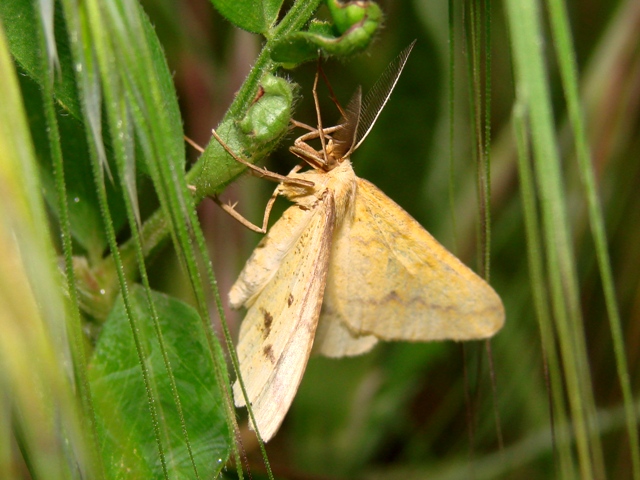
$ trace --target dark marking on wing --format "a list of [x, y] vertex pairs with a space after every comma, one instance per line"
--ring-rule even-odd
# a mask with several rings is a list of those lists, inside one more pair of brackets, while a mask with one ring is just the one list
[[401, 298], [395, 290], [391, 290], [383, 299], [381, 303], [385, 303], [391, 301], [395, 302], [399, 302], [403, 300]]
[[263, 309], [261, 309], [261, 310], [263, 314], [264, 324], [264, 328], [263, 333], [265, 338], [269, 336], [271, 328], [273, 321], [273, 315], [267, 311]]
[[294, 300], [294, 298], [292, 294], [290, 293], [288, 297], [288, 298], [287, 302], [289, 307], [291, 306]]
[[263, 347], [263, 353], [266, 358], [274, 365], [276, 360], [273, 352], [272, 345], [268, 344]]

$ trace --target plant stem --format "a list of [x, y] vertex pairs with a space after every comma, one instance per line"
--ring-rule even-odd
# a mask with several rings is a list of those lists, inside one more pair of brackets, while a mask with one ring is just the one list
[[[271, 59], [271, 49], [273, 44], [285, 36], [304, 27], [319, 6], [321, 0], [297, 0], [282, 20], [268, 35], [268, 40], [257, 59], [254, 65], [224, 117], [221, 123], [238, 120], [242, 117], [251, 105], [258, 89], [260, 81], [265, 74], [274, 72], [280, 65]], [[161, 247], [170, 235], [170, 225], [166, 220], [162, 211], [158, 208], [144, 223], [142, 230], [143, 252], [147, 259]], [[202, 192], [211, 191], [211, 187], [204, 188], [204, 184], [211, 181], [210, 176], [206, 174], [205, 169], [210, 162], [212, 151], [210, 143], [198, 160], [186, 175], [187, 184], [195, 187], [194, 202], [197, 206], [206, 195]], [[120, 251], [127, 275], [134, 275], [137, 270], [135, 259], [135, 250], [131, 239], [120, 246]], [[213, 189], [223, 188], [232, 178], [217, 179], [217, 184]], [[260, 160], [265, 155], [254, 157], [254, 161]], [[112, 263], [111, 257], [106, 257], [105, 262]]]

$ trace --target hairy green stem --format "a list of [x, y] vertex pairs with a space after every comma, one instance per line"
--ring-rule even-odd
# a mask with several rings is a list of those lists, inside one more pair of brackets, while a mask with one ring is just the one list
[[[271, 46], [277, 41], [290, 33], [301, 29], [309, 20], [319, 6], [321, 0], [314, 0], [308, 1], [298, 0], [291, 8], [279, 24], [272, 30], [266, 43], [249, 74], [229, 108], [221, 123], [237, 120], [241, 118], [251, 105], [258, 90], [260, 80], [267, 73], [273, 73], [280, 65], [271, 60]], [[160, 249], [169, 237], [170, 225], [166, 220], [163, 212], [159, 209], [155, 212], [145, 221], [142, 231], [143, 251], [147, 259]], [[222, 189], [232, 178], [218, 179], [218, 185], [211, 186], [203, 184], [210, 181], [205, 171], [210, 153], [211, 142], [205, 151], [187, 174], [186, 179], [188, 184], [194, 187], [194, 200], [196, 204], [200, 203], [206, 195], [207, 191]], [[137, 271], [135, 260], [135, 249], [131, 239], [119, 247], [126, 273], [130, 275]], [[104, 262], [111, 262], [111, 258], [107, 257]], [[260, 160], [263, 156], [258, 156], [254, 161]]]

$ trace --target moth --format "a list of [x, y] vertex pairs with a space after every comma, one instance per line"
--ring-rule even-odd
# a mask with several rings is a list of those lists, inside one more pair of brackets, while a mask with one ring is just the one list
[[[266, 230], [267, 219], [274, 199], [282, 195], [293, 203], [273, 226], [255, 249], [229, 293], [230, 305], [235, 308], [245, 307], [248, 311], [241, 325], [237, 349], [240, 371], [259, 433], [265, 442], [271, 439], [280, 426], [294, 398], [311, 354], [316, 353], [330, 357], [352, 356], [368, 352], [379, 340], [392, 341], [476, 340], [490, 337], [502, 327], [506, 315], [500, 298], [488, 284], [443, 247], [412, 217], [373, 184], [355, 175], [349, 158], [369, 133], [396, 84], [412, 48], [412, 44], [391, 64], [363, 101], [360, 87], [342, 113], [343, 117], [336, 127], [322, 128], [317, 97], [317, 74], [313, 92], [318, 116], [318, 128], [293, 123], [310, 131], [296, 140], [290, 150], [312, 168], [301, 172], [302, 164], [285, 177], [275, 175], [280, 182], [266, 210], [262, 231]], [[240, 384], [237, 380], [233, 389], [236, 406], [241, 407], [247, 404]], [[321, 150], [314, 149], [306, 142], [320, 139]], [[271, 172], [252, 166], [261, 176], [270, 176]], [[232, 206], [227, 205], [225, 210], [238, 217]]]

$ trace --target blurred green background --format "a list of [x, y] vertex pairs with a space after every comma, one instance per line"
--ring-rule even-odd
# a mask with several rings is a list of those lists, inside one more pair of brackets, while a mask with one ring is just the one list
[[[514, 119], [518, 121], [518, 49], [511, 43], [509, 2], [380, 0], [386, 21], [366, 52], [344, 60], [328, 58], [322, 66], [343, 106], [359, 84], [366, 93], [390, 61], [414, 39], [418, 40], [394, 92], [371, 134], [352, 159], [357, 174], [377, 185], [474, 270], [482, 271], [481, 159], [477, 157], [490, 126], [490, 282], [504, 300], [506, 325], [489, 343], [382, 344], [363, 357], [335, 360], [312, 357], [294, 404], [278, 434], [266, 447], [276, 478], [306, 479], [353, 478], [382, 479], [585, 478], [585, 470], [596, 478], [638, 478], [639, 452], [630, 447], [613, 337], [591, 231], [587, 199], [577, 158], [549, 15], [558, 3], [540, 4], [544, 50], [557, 144], [572, 255], [565, 259], [577, 276], [579, 306], [577, 331], [584, 332], [584, 352], [577, 334], [577, 350], [566, 353], [550, 299], [559, 294], [548, 275], [549, 239], [531, 256], [523, 210], [527, 200], [537, 207], [532, 219], [542, 223], [546, 198], [540, 172], [530, 193], [523, 189]], [[637, 397], [640, 330], [640, 48], [640, 2], [593, 0], [565, 2], [572, 35], [591, 163], [602, 208], [631, 389]], [[260, 53], [262, 37], [237, 29], [218, 14], [207, 0], [146, 0], [141, 2], [162, 44], [177, 91], [186, 136], [205, 146]], [[208, 199], [197, 209], [233, 335], [243, 315], [227, 308], [226, 294], [260, 237], [236, 223]], [[275, 184], [245, 175], [226, 189], [222, 198], [238, 204], [238, 210], [257, 224]], [[172, 249], [166, 247], [150, 266], [151, 287], [192, 302], [189, 282]], [[312, 62], [279, 74], [299, 84], [293, 118], [312, 125], [316, 122], [311, 87], [317, 66]], [[589, 429], [585, 436], [568, 426], [573, 401], [582, 394], [571, 385], [571, 370], [562, 361], [573, 354], [578, 359]], [[245, 411], [239, 412], [244, 441], [241, 449], [254, 478], [261, 478], [264, 468], [257, 444], [246, 430]], [[290, 132], [264, 165], [285, 175], [297, 162], [288, 150], [298, 132]], [[324, 122], [331, 123], [340, 117], [324, 86], [319, 91]], [[532, 261], [541, 264], [544, 274], [537, 284], [531, 280]], [[586, 468], [576, 437], [588, 444], [590, 466]], [[287, 205], [280, 199], [271, 217], [274, 222]], [[198, 152], [188, 147], [188, 162], [195, 162]], [[228, 466], [223, 475], [234, 479], [234, 466]], [[547, 318], [541, 321], [540, 301], [547, 308]], [[536, 284], [547, 297], [535, 299]], [[536, 129], [525, 136], [535, 144]], [[545, 327], [556, 332], [545, 338]], [[322, 6], [317, 16], [329, 16]]]

